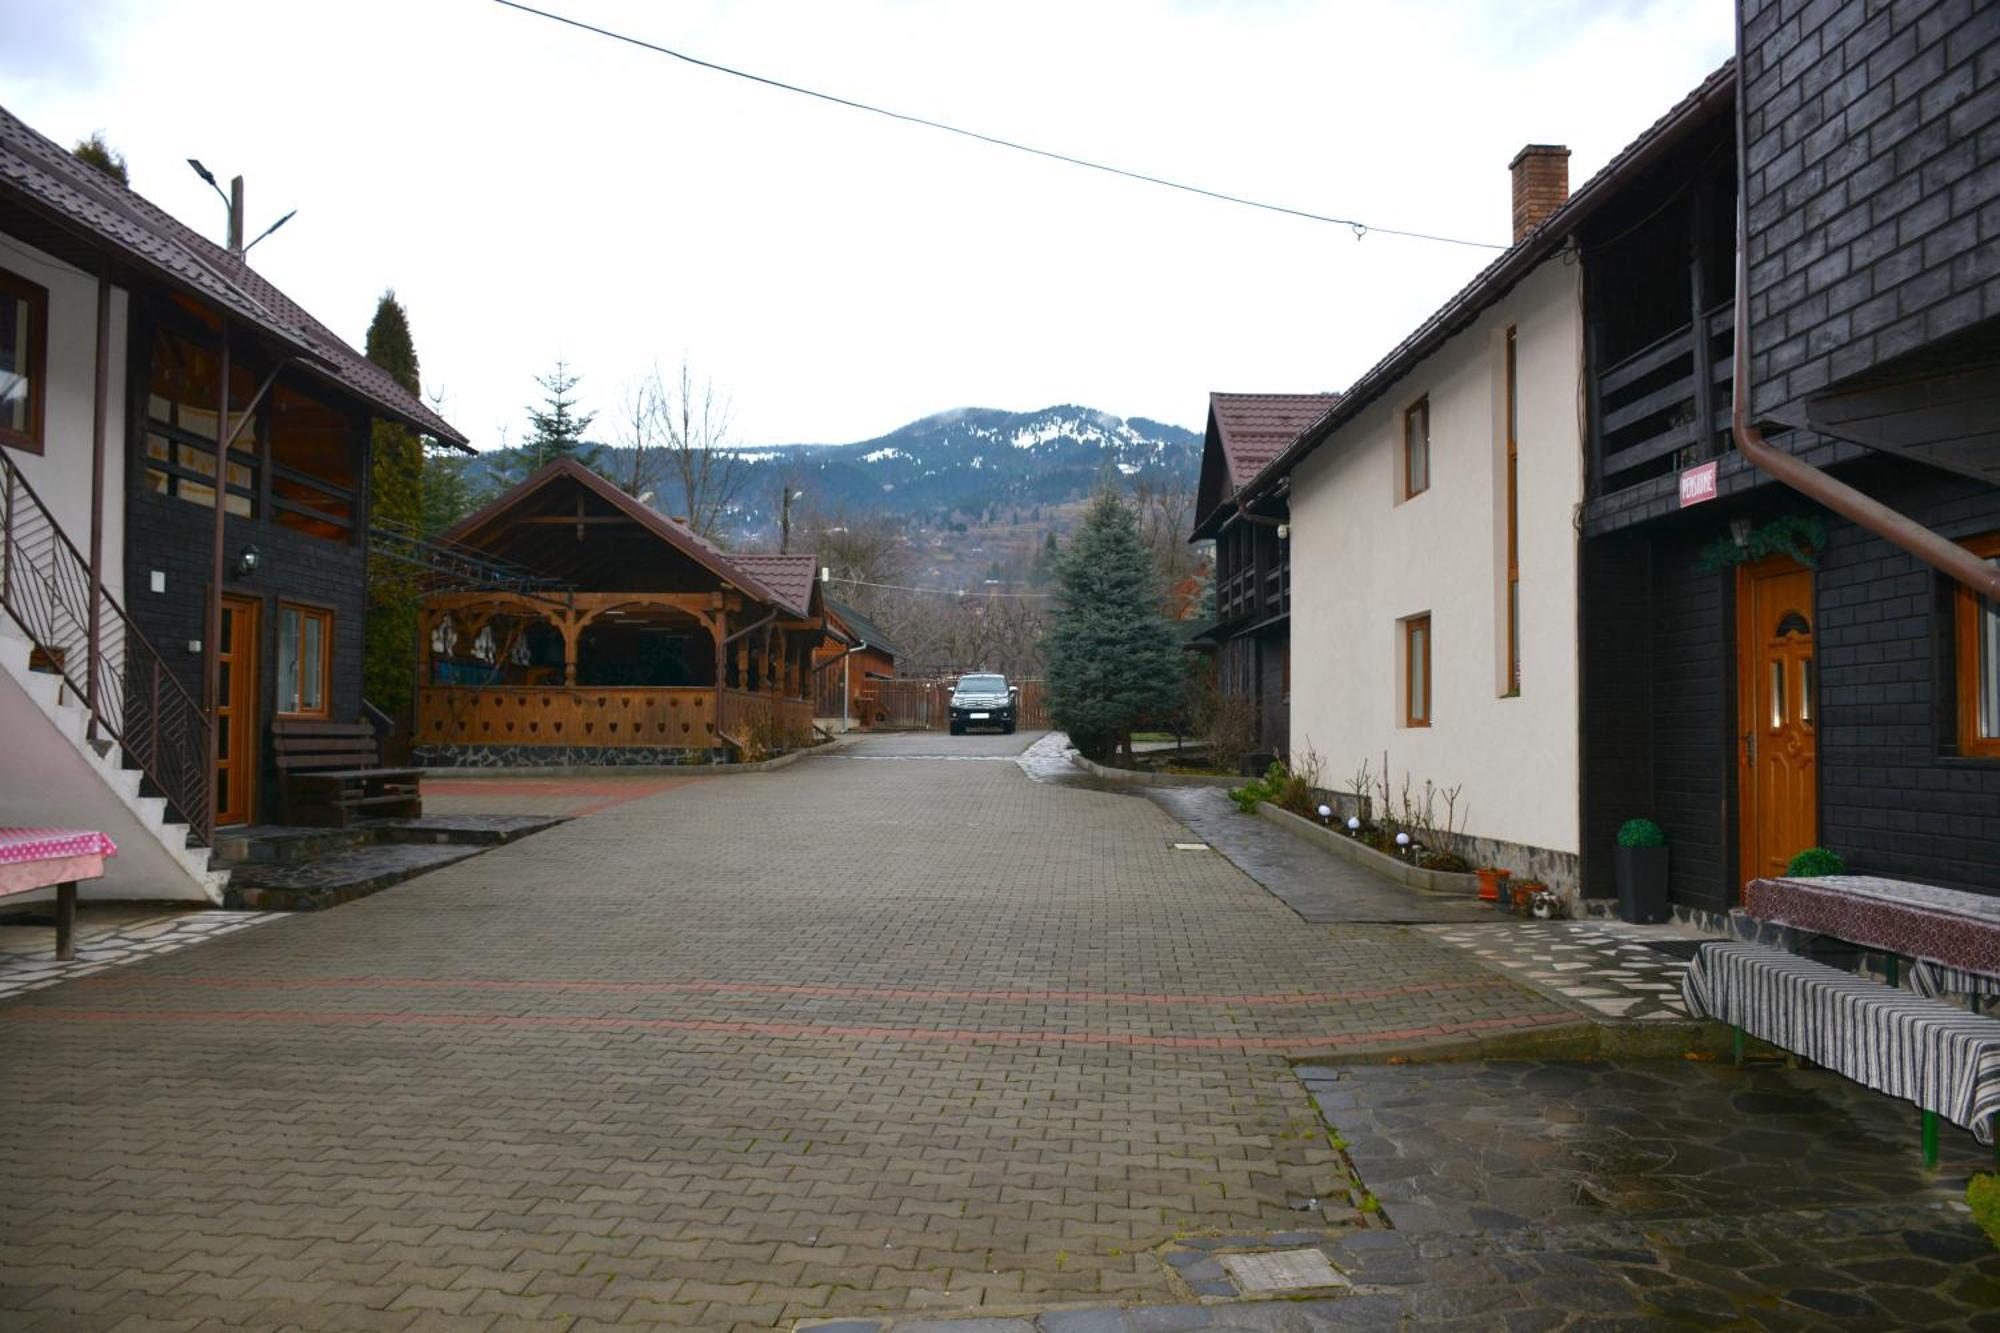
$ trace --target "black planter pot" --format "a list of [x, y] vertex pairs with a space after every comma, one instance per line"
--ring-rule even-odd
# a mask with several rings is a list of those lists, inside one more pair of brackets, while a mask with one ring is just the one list
[[1615, 849], [1620, 918], [1629, 923], [1650, 924], [1669, 920], [1668, 893], [1669, 848], [1665, 847], [1619, 847]]

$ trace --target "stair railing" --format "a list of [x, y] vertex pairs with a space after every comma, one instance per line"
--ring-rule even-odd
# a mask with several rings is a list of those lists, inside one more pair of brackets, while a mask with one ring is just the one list
[[25, 632], [35, 651], [33, 667], [56, 672], [93, 718], [94, 730], [120, 745], [127, 765], [138, 769], [168, 802], [171, 817], [189, 825], [191, 842], [206, 846], [212, 841], [212, 775], [208, 763], [209, 714], [170, 669], [108, 589], [93, 580], [90, 567], [9, 456], [0, 449], [0, 607]]

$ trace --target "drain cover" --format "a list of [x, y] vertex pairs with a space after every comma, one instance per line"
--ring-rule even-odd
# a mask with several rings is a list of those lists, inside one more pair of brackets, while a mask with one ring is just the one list
[[1175, 842], [1170, 845], [1174, 851], [1205, 851], [1210, 849], [1207, 844], [1198, 842]]
[[1323, 1253], [1316, 1249], [1296, 1250], [1222, 1256], [1221, 1263], [1246, 1295], [1274, 1293], [1349, 1285], [1348, 1280], [1333, 1268]]

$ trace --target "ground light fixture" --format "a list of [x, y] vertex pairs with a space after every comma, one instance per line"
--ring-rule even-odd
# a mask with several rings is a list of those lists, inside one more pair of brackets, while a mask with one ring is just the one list
[[1346, 825], [1350, 833], [1358, 833], [1361, 826], [1361, 819], [1357, 816], [1350, 816], [1347, 821]]
[[1320, 804], [1317, 808], [1317, 812], [1320, 818], [1324, 821], [1329, 821], [1333, 814], [1332, 808], [1326, 804]]

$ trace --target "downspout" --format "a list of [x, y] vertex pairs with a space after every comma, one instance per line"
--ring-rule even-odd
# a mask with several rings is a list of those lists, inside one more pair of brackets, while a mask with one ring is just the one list
[[1747, 123], [1743, 4], [1738, 0], [1736, 74], [1737, 221], [1732, 402], [1732, 431], [1739, 451], [1762, 471], [1991, 600], [2000, 601], [2000, 566], [1994, 566], [1965, 548], [1799, 458], [1768, 443], [1750, 420], [1753, 387], [1750, 382], [1747, 167]]

